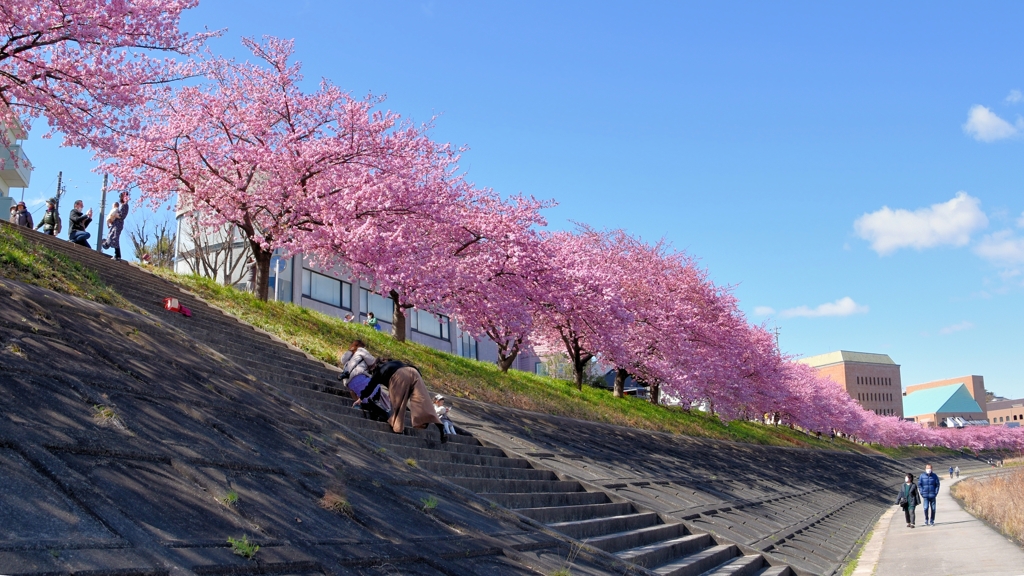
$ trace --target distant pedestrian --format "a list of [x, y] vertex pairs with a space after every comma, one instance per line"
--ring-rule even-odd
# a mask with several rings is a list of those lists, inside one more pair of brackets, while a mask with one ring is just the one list
[[12, 221], [16, 226], [25, 227], [30, 229], [34, 228], [34, 222], [31, 214], [28, 210], [24, 202], [19, 202], [16, 207], [16, 210]]
[[434, 395], [434, 403], [435, 413], [441, 421], [444, 427], [445, 433], [451, 435], [456, 435], [456, 431], [453, 423], [450, 418], [451, 407], [445, 406], [445, 397], [440, 394]]
[[954, 476], [954, 467], [952, 466], [950, 466], [948, 471], [949, 473], [949, 477], [951, 480]]
[[344, 322], [349, 323], [353, 322], [354, 320], [354, 315], [351, 313], [347, 313], [344, 318]]
[[82, 210], [84, 206], [82, 200], [76, 200], [69, 214], [70, 227], [69, 232], [69, 240], [74, 243], [83, 246], [87, 248], [91, 248], [88, 240], [91, 236], [87, 229], [92, 221], [92, 216], [93, 212], [91, 208], [83, 214]]
[[39, 224], [34, 227], [38, 230], [42, 227], [42, 233], [53, 236], [57, 235], [61, 232], [62, 224], [57, 208], [57, 199], [51, 198], [46, 201], [46, 208]]
[[429, 394], [417, 368], [399, 361], [376, 363], [371, 372], [371, 380], [366, 389], [372, 389], [377, 385], [389, 388], [392, 411], [388, 421], [394, 433], [404, 433], [407, 404], [410, 412], [411, 425], [415, 428], [425, 428], [432, 423], [437, 427], [443, 444], [448, 440], [444, 427], [433, 408]]
[[901, 486], [896, 503], [904, 510], [906, 523], [908, 528], [915, 528], [915, 507], [921, 503], [921, 496], [917, 485], [914, 484], [914, 476], [908, 472], [905, 476], [905, 483]]
[[255, 258], [251, 257], [247, 260], [246, 280], [245, 291], [255, 294], [256, 288], [257, 264]]
[[367, 312], [367, 318], [365, 324], [375, 330], [380, 331], [381, 329], [378, 321], [373, 312]]
[[934, 473], [931, 464], [926, 464], [925, 473], [918, 478], [918, 489], [924, 505], [925, 526], [930, 525], [934, 526], [936, 499], [940, 486], [940, 478]]
[[956, 466], [955, 469], [955, 477], [958, 478], [959, 478], [960, 474], [960, 471], [959, 466]]
[[128, 192], [122, 192], [119, 197], [119, 201], [115, 203], [110, 216], [107, 221], [108, 229], [107, 237], [103, 241], [102, 245], [104, 249], [108, 249], [113, 248], [115, 252], [114, 259], [120, 261], [121, 259], [120, 238], [129, 209], [128, 203], [130, 198]]

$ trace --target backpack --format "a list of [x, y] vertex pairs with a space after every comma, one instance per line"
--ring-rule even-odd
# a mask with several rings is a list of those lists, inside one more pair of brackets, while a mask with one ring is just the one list
[[62, 220], [59, 214], [55, 211], [54, 235], [60, 234], [62, 230]]

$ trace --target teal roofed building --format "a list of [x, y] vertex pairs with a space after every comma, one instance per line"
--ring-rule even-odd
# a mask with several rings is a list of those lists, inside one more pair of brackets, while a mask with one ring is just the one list
[[986, 411], [977, 401], [968, 386], [969, 382], [956, 382], [940, 386], [924, 388], [910, 391], [903, 397], [904, 418], [915, 421], [926, 427], [932, 427], [943, 426], [943, 421], [947, 418], [960, 418], [967, 421], [978, 421], [986, 419]]

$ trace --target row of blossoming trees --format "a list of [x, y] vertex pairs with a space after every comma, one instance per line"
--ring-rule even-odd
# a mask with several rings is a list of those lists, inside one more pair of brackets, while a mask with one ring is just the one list
[[[1024, 433], [999, 427], [933, 431], [864, 410], [833, 382], [781, 355], [767, 329], [747, 323], [730, 291], [714, 285], [691, 258], [662, 243], [650, 245], [622, 231], [599, 231], [581, 224], [572, 232], [546, 230], [541, 211], [553, 203], [523, 196], [507, 198], [469, 182], [457, 166], [462, 149], [430, 139], [431, 124], [417, 125], [382, 107], [382, 97], [355, 98], [326, 80], [306, 89], [290, 42], [272, 38], [243, 40], [253, 58], [239, 62], [199, 52], [211, 33], [192, 35], [179, 31], [180, 17], [196, 0], [8, 0], [0, 16], [0, 122], [44, 117], [65, 136], [67, 144], [91, 147], [119, 189], [137, 190], [155, 205], [175, 199], [180, 208], [201, 211], [208, 226], [234, 225], [249, 243], [258, 265], [258, 295], [266, 299], [271, 254], [301, 252], [326, 267], [340, 264], [393, 299], [396, 337], [405, 336], [404, 312], [412, 307], [450, 314], [463, 329], [496, 342], [502, 370], [507, 370], [520, 352], [532, 346], [562, 352], [571, 364], [576, 385], [581, 387], [586, 366], [597, 357], [616, 368], [617, 393], [628, 374], [686, 406], [703, 401], [723, 419], [757, 419], [768, 413], [811, 431], [837, 430], [861, 439], [888, 445], [923, 444], [962, 448], [1024, 448]], [[155, 58], [161, 52], [180, 58]]]

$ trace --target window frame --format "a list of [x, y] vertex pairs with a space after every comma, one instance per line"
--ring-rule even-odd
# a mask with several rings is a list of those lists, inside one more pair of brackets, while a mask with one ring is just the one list
[[[339, 278], [330, 276], [305, 267], [302, 267], [302, 277], [301, 296], [318, 303], [343, 310], [352, 311], [352, 284]], [[332, 281], [339, 283], [339, 305], [316, 298], [312, 294], [312, 285], [313, 275], [317, 275]], [[348, 307], [345, 306], [346, 285], [348, 292]], [[307, 277], [309, 281], [307, 284]], [[307, 293], [307, 286], [309, 290]]]

